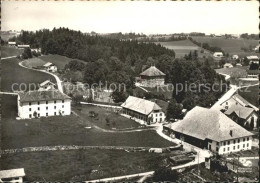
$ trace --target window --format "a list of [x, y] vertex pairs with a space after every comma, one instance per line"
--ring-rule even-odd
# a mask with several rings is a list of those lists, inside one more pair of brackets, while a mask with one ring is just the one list
[[56, 100], [54, 102], [56, 105]]
[[225, 152], [225, 148], [223, 148], [223, 152]]
[[162, 116], [162, 113], [160, 113], [160, 116]]
[[243, 143], [245, 140], [245, 138], [243, 138]]
[[230, 141], [228, 141], [228, 145], [230, 145]]
[[40, 107], [38, 107], [38, 110], [40, 110]]
[[245, 148], [245, 144], [243, 144], [243, 148]]
[[226, 142], [224, 142], [224, 145], [226, 145]]
[[32, 118], [32, 114], [29, 114], [29, 118]]
[[247, 147], [249, 147], [249, 143], [247, 143]]
[[236, 141], [236, 140], [234, 140], [233, 142], [235, 145]]
[[64, 103], [64, 100], [62, 100], [62, 103]]
[[46, 113], [46, 116], [48, 116], [48, 113]]
[[233, 146], [233, 150], [235, 150], [235, 146]]
[[249, 141], [249, 137], [247, 137], [247, 141]]
[[228, 147], [227, 151], [229, 151], [231, 149]]
[[240, 143], [240, 139], [238, 139], [238, 143]]
[[40, 117], [40, 114], [38, 112], [38, 117]]
[[216, 150], [218, 153], [219, 148], [217, 146]]
[[55, 117], [56, 116], [56, 112], [54, 112]]
[[46, 104], [48, 104], [48, 101], [46, 101]]
[[29, 111], [31, 111], [31, 108], [29, 108]]
[[56, 106], [54, 106], [54, 109], [56, 109]]
[[239, 149], [240, 146], [238, 144], [237, 148]]
[[219, 143], [219, 142], [216, 143], [218, 147]]
[[[62, 105], [62, 108], [64, 108], [64, 105]], [[153, 115], [150, 116], [153, 117]]]
[[40, 103], [41, 102], [38, 102], [38, 106]]
[[31, 106], [31, 102], [29, 102], [30, 107]]
[[46, 107], [46, 110], [48, 110], [48, 107]]

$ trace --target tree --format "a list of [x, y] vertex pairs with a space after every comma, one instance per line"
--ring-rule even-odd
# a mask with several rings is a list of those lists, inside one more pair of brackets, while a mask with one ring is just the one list
[[250, 70], [258, 70], [259, 68], [259, 64], [255, 63], [251, 63], [249, 69]]
[[80, 104], [80, 103], [83, 99], [83, 95], [78, 93], [75, 93], [72, 98], [74, 100], [75, 104], [78, 104], [76, 105]]
[[121, 91], [115, 90], [112, 94], [113, 101], [116, 103], [123, 102], [125, 101], [127, 97], [125, 92]]
[[110, 120], [107, 116], [105, 119], [106, 121], [106, 125], [109, 126], [110, 126]]
[[171, 168], [161, 167], [163, 168], [160, 168], [156, 170], [155, 171], [153, 175], [153, 178], [152, 178], [154, 182], [165, 182], [163, 181], [177, 182], [177, 181], [179, 178], [179, 173], [175, 170], [171, 170]]
[[166, 116], [166, 119], [169, 120], [172, 118], [175, 119], [181, 119], [182, 117], [182, 109], [181, 105], [177, 103], [175, 99], [174, 99], [170, 100], [170, 101], [168, 105]]

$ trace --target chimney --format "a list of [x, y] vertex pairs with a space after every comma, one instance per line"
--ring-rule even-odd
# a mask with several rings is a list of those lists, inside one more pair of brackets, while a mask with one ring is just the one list
[[230, 136], [234, 135], [233, 134], [233, 131], [231, 129], [230, 131]]

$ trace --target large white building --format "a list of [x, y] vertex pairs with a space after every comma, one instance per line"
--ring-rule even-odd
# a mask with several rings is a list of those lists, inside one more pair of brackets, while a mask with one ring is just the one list
[[160, 106], [159, 106], [154, 102], [147, 100], [131, 96], [129, 96], [125, 102], [121, 105], [122, 109], [122, 115], [126, 117], [128, 117], [142, 124], [151, 124], [159, 122], [163, 122], [165, 119], [165, 115]]
[[253, 134], [245, 129], [221, 112], [215, 109], [209, 109], [197, 106], [187, 113], [184, 119], [174, 123], [164, 126], [165, 130], [168, 130], [171, 135], [183, 141], [199, 147], [203, 149], [207, 149], [218, 154], [226, 154], [239, 151], [246, 150], [250, 150], [252, 145], [252, 136]]
[[68, 96], [62, 93], [58, 90], [50, 90], [46, 91], [39, 91], [19, 92], [18, 95], [18, 116], [23, 119], [28, 119], [38, 117], [42, 117], [66, 115], [70, 115], [71, 113], [71, 98]]
[[17, 169], [1, 170], [0, 173], [0, 182], [19, 183], [22, 183], [23, 182], [23, 178], [25, 175], [24, 168], [19, 168]]

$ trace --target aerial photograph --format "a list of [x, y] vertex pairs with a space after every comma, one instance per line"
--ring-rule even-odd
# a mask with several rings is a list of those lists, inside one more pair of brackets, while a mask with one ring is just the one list
[[0, 76], [0, 182], [8, 183], [37, 182], [198, 182], [259, 182], [259, 176], [259, 46], [259, 1], [253, 1], [29, 1], [1, 0], [1, 51]]

